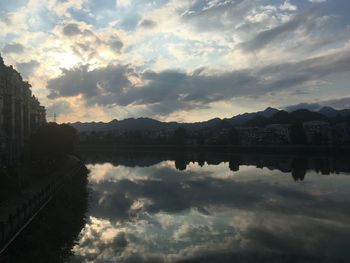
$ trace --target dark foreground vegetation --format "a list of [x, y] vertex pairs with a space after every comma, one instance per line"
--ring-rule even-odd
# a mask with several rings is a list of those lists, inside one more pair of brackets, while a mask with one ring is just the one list
[[12, 196], [20, 196], [24, 190], [38, 183], [45, 177], [64, 168], [64, 164], [69, 154], [74, 154], [75, 144], [77, 138], [77, 134], [75, 129], [67, 125], [61, 125], [50, 123], [38, 129], [37, 132], [32, 135], [21, 157], [16, 164], [9, 165], [0, 167], [0, 203], [5, 201]]

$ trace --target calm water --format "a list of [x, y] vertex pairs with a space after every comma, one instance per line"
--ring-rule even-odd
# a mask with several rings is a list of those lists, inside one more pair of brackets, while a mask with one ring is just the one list
[[[233, 156], [213, 154], [160, 154], [123, 154], [89, 155], [85, 156], [87, 166], [89, 170], [87, 209], [81, 216], [84, 220], [84, 225], [69, 237], [76, 241], [64, 248], [70, 252], [56, 262], [254, 262], [350, 262], [350, 162], [346, 159], [310, 158], [265, 156]], [[54, 262], [47, 259], [42, 262]], [[49, 233], [54, 236], [55, 232]]]

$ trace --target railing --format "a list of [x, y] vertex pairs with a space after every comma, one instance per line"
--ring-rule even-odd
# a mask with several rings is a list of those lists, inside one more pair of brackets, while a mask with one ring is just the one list
[[26, 201], [20, 206], [16, 208], [15, 212], [8, 215], [7, 220], [0, 222], [0, 256], [7, 248], [18, 236], [30, 223], [42, 209], [46, 206], [56, 193], [64, 184], [66, 179], [73, 175], [76, 175], [82, 168], [81, 162], [80, 164], [75, 166], [63, 176], [58, 177], [44, 187], [39, 191], [33, 195], [30, 199]]

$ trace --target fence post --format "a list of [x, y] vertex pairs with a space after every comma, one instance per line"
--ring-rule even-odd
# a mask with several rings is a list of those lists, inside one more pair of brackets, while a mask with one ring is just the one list
[[3, 244], [5, 241], [5, 226], [4, 222], [0, 222], [0, 244]]
[[8, 219], [9, 224], [10, 228], [10, 233], [9, 233], [10, 235], [13, 231], [13, 226], [14, 228], [13, 224], [14, 218], [13, 220], [13, 215], [11, 214], [9, 214]]

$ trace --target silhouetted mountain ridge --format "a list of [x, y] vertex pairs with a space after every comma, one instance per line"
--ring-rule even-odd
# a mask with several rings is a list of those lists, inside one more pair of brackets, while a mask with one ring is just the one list
[[329, 117], [344, 116], [342, 117], [350, 116], [350, 109], [337, 110], [331, 107], [323, 107], [317, 112], [325, 116]]
[[177, 128], [182, 127], [190, 131], [194, 131], [204, 129], [213, 129], [228, 128], [234, 126], [261, 126], [271, 124], [290, 124], [298, 122], [317, 121], [345, 121], [350, 119], [350, 109], [338, 110], [328, 107], [324, 107], [316, 112], [304, 109], [300, 109], [290, 112], [269, 107], [262, 111], [241, 114], [233, 117], [224, 119], [216, 118], [201, 122], [190, 123], [168, 122], [164, 122], [150, 118], [129, 118], [122, 120], [115, 119], [108, 123], [102, 122], [88, 122], [86, 123], [78, 122], [70, 124], [80, 132], [98, 132], [105, 131], [105, 132], [117, 130], [121, 132], [126, 131], [145, 131], [174, 130]]

